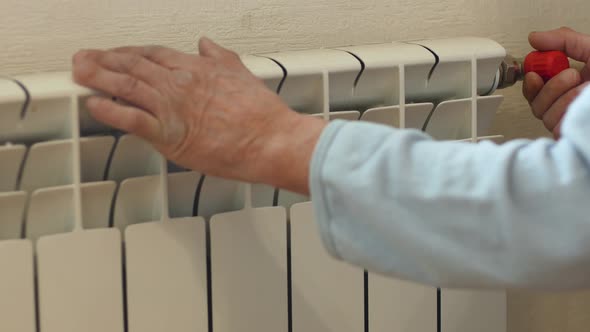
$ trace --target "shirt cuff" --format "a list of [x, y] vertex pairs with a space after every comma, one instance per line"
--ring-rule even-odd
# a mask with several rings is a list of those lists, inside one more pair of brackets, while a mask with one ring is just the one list
[[325, 127], [321, 135], [313, 153], [310, 166], [309, 185], [312, 202], [321, 240], [328, 253], [337, 258], [342, 259], [341, 255], [337, 251], [331, 228], [332, 214], [331, 208], [324, 189], [323, 170], [330, 148], [335, 140], [341, 129], [346, 125], [347, 121], [341, 120], [333, 120]]

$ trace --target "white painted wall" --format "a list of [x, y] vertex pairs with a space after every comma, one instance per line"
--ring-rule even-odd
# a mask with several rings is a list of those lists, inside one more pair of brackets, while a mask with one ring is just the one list
[[[590, 33], [590, 1], [584, 0], [430, 0], [158, 0], [1, 0], [0, 5], [0, 73], [12, 75], [40, 71], [69, 70], [70, 56], [79, 48], [101, 48], [131, 44], [160, 44], [191, 52], [195, 52], [198, 36], [206, 35], [241, 53], [247, 53], [347, 45], [377, 42], [472, 35], [492, 38], [501, 43], [514, 55], [524, 55], [529, 50], [526, 40], [529, 31], [554, 28], [565, 25]], [[589, 307], [590, 297], [577, 294], [575, 299], [565, 296], [551, 299], [553, 305], [547, 310], [545, 297], [520, 294], [510, 297], [510, 331], [585, 331], [590, 317], [585, 310], [570, 310], [572, 300], [576, 307]], [[534, 137], [545, 133], [541, 125], [531, 117], [517, 87], [506, 93], [508, 97], [496, 122], [495, 132], [501, 132], [510, 137]]]
[[491, 37], [506, 46], [509, 50], [519, 54], [526, 50], [527, 31], [569, 24], [576, 28], [590, 28], [588, 21], [588, 0], [564, 0], [558, 5], [555, 0], [500, 0], [494, 1], [466, 0], [219, 0], [4, 0], [0, 2], [0, 73], [11, 74], [43, 70], [62, 70], [68, 68], [71, 54], [81, 47], [108, 47], [127, 44], [162, 44], [186, 51], [195, 51], [198, 36], [207, 35], [240, 52], [258, 52], [400, 40], [471, 35]]

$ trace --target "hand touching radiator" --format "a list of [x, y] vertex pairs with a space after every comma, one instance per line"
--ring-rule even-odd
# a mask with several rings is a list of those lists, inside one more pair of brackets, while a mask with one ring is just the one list
[[137, 135], [152, 143], [162, 154], [179, 165], [211, 175], [251, 182], [260, 182], [306, 194], [307, 190], [308, 167], [314, 146], [325, 124], [322, 119], [302, 116], [291, 110], [275, 93], [271, 91], [243, 65], [236, 54], [219, 46], [207, 39], [202, 39], [199, 45], [200, 55], [191, 55], [160, 47], [129, 47], [106, 51], [91, 50], [78, 53], [74, 58], [74, 78], [79, 83], [121, 98], [136, 106], [125, 106], [103, 97], [90, 98], [87, 105], [91, 113], [96, 119], [114, 127]]

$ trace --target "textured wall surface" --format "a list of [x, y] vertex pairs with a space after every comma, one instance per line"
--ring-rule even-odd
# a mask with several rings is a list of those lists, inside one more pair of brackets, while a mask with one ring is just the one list
[[[586, 0], [564, 0], [559, 3], [548, 0], [356, 0], [111, 0], [94, 1], [86, 0], [2, 0], [0, 4], [0, 74], [16, 74], [54, 70], [68, 70], [71, 54], [80, 48], [100, 48], [132, 44], [159, 44], [173, 47], [189, 52], [195, 51], [198, 36], [206, 35], [241, 53], [248, 53], [336, 46], [378, 42], [473, 35], [492, 38], [501, 43], [514, 55], [524, 55], [529, 49], [526, 40], [529, 31], [554, 28], [565, 25], [590, 33], [590, 2]], [[548, 295], [524, 293], [513, 293], [510, 297], [509, 323], [511, 332], [522, 331], [546, 332], [553, 331], [587, 331], [590, 317], [586, 308], [590, 307], [590, 294], [566, 294]], [[504, 134], [509, 138], [546, 136], [542, 125], [531, 117], [526, 104], [516, 88], [503, 92], [508, 97], [496, 119], [495, 132]]]

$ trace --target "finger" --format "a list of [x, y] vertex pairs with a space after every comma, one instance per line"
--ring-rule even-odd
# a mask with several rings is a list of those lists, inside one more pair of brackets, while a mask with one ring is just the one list
[[119, 53], [136, 54], [145, 58], [157, 64], [170, 69], [185, 68], [190, 67], [196, 57], [195, 55], [191, 55], [165, 47], [159, 46], [130, 46], [124, 47], [114, 48], [113, 51]]
[[542, 119], [545, 113], [559, 98], [570, 90], [573, 89], [581, 83], [581, 78], [579, 72], [574, 69], [569, 69], [562, 72], [545, 84], [541, 91], [531, 104], [533, 113], [538, 119]]
[[562, 28], [560, 29], [544, 32], [534, 32], [529, 35], [529, 41], [532, 47], [540, 51], [549, 51], [556, 50], [565, 52], [570, 57], [576, 60], [586, 63], [590, 60], [590, 36], [580, 33], [568, 28]]
[[73, 76], [75, 81], [80, 84], [90, 88], [102, 91], [110, 95], [118, 97], [126, 101], [136, 105], [150, 112], [155, 114], [159, 108], [161, 101], [161, 97], [158, 91], [144, 82], [132, 76], [111, 71], [101, 66], [94, 60], [87, 58], [83, 53], [77, 54], [74, 60], [73, 71]]
[[89, 98], [86, 105], [91, 115], [98, 121], [114, 128], [133, 134], [151, 142], [158, 142], [160, 139], [160, 126], [159, 121], [150, 114], [144, 111], [134, 107], [121, 105], [107, 98], [94, 96]]
[[205, 37], [202, 37], [199, 42], [199, 54], [206, 57], [219, 58], [229, 58], [233, 60], [240, 60], [239, 56], [234, 52], [224, 48], [217, 44], [211, 40]]
[[93, 51], [96, 52], [95, 58], [98, 64], [109, 70], [132, 76], [139, 79], [144, 82], [153, 87], [160, 85], [168, 80], [170, 74], [169, 70], [137, 54], [129, 53], [121, 53], [110, 51]]
[[531, 104], [535, 98], [536, 98], [543, 87], [544, 83], [543, 79], [536, 73], [530, 71], [525, 77], [522, 88], [523, 90], [523, 94], [526, 100]]
[[557, 125], [565, 113], [571, 103], [576, 99], [578, 95], [582, 92], [585, 85], [581, 85], [569, 91], [558, 99], [555, 103], [553, 103], [546, 113], [543, 116], [543, 121], [547, 129], [552, 131]]

